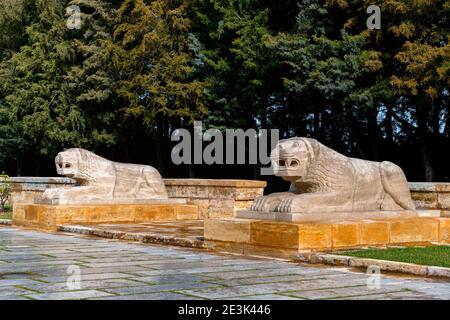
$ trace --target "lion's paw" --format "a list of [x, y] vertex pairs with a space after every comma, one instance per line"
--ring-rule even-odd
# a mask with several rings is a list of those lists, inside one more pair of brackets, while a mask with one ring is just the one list
[[254, 211], [269, 212], [279, 200], [279, 199], [275, 197], [266, 196], [262, 196], [257, 198], [256, 198], [250, 209], [252, 211]]
[[300, 198], [294, 196], [294, 197], [285, 198], [275, 207], [274, 211], [279, 212], [285, 213], [296, 212], [302, 212], [305, 210], [304, 205], [304, 200]]

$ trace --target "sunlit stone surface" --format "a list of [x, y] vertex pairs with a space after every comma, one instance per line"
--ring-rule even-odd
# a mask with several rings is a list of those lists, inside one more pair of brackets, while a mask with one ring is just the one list
[[87, 150], [75, 148], [59, 153], [55, 159], [56, 167], [58, 174], [66, 176], [75, 180], [78, 186], [71, 188], [59, 188], [47, 189], [37, 202], [44, 204], [60, 205], [67, 204], [121, 204], [164, 203], [172, 202], [174, 200], [169, 201], [166, 189], [161, 176], [157, 170], [151, 166], [132, 164], [116, 163], [101, 157]]
[[290, 138], [292, 139], [281, 140], [271, 154], [272, 164], [275, 174], [292, 183], [289, 192], [275, 193], [257, 198], [251, 207], [251, 211], [256, 212], [294, 213], [310, 214], [339, 213], [378, 211], [382, 212], [391, 211], [415, 211], [415, 206], [412, 200], [406, 178], [401, 168], [390, 162], [375, 162], [347, 157], [323, 145], [314, 139], [304, 138]]

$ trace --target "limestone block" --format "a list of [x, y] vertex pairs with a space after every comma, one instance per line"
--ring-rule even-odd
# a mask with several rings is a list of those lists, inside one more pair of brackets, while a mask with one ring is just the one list
[[209, 188], [208, 196], [206, 196], [210, 199], [235, 199], [235, 188], [231, 187], [222, 187], [218, 188]]
[[370, 221], [359, 224], [360, 232], [360, 239], [361, 245], [387, 245], [389, 242], [389, 224], [386, 222]]
[[194, 220], [199, 219], [199, 214], [198, 207], [195, 205], [184, 205], [182, 206], [176, 206], [174, 210], [175, 210], [176, 221], [177, 220]]
[[254, 199], [258, 196], [263, 194], [264, 188], [267, 182], [261, 181], [225, 179], [163, 179], [170, 198], [183, 198], [190, 204], [194, 204], [199, 206], [199, 215], [203, 218], [220, 218], [233, 217], [237, 210], [249, 208]]
[[450, 193], [450, 183], [434, 183], [436, 191], [439, 193]]
[[243, 244], [243, 254], [247, 255], [262, 256], [268, 256], [277, 258], [288, 259], [296, 259], [298, 254], [298, 250], [294, 248], [289, 248], [269, 247], [251, 244]]
[[296, 224], [278, 222], [264, 221], [256, 221], [251, 221], [251, 230], [250, 243], [256, 245], [268, 247], [272, 247], [290, 249], [297, 249], [299, 241], [299, 226]]
[[439, 219], [427, 218], [418, 218], [416, 219], [409, 219], [397, 220], [389, 221], [390, 227], [390, 244], [420, 243], [438, 242], [439, 238]]
[[236, 220], [238, 219], [207, 219], [204, 223], [204, 238], [207, 240], [211, 239], [212, 240], [227, 242], [248, 243], [250, 242], [250, 221], [242, 219]]
[[448, 192], [441, 192], [443, 193], [438, 193], [437, 198], [438, 196], [438, 205], [440, 209], [449, 210], [450, 208], [450, 193]]
[[332, 225], [332, 235], [333, 239], [332, 244], [333, 248], [357, 247], [360, 243], [360, 238], [359, 227], [357, 223], [340, 223]]
[[[298, 223], [236, 218], [229, 219], [211, 219], [205, 221], [205, 237], [208, 243], [221, 242], [232, 248], [234, 253], [238, 247], [248, 254], [257, 254], [276, 257], [291, 257], [295, 252], [299, 253], [307, 251], [327, 251], [344, 250], [349, 248], [376, 247], [385, 247], [391, 245], [425, 245], [436, 242], [450, 243], [450, 218], [411, 218], [381, 221], [365, 220], [334, 223]], [[222, 247], [222, 251], [226, 251], [226, 247]]]
[[16, 204], [13, 210], [13, 224], [15, 225], [54, 231], [59, 225], [74, 224], [90, 224], [113, 223], [134, 223], [158, 221], [193, 220], [198, 219], [198, 212], [197, 207], [193, 205], [171, 204], [148, 204], [144, 205], [134, 204], [128, 205], [124, 204], [118, 205], [57, 205], [31, 204]]
[[237, 200], [243, 201], [245, 200], [249, 200], [253, 201], [256, 197], [263, 196], [264, 192], [264, 188], [262, 187], [258, 188], [253, 187], [253, 188], [246, 187], [244, 188], [240, 187], [235, 190], [235, 194], [234, 198]]
[[415, 201], [417, 208], [424, 209], [433, 209], [438, 207], [438, 194], [435, 192], [412, 192], [411, 195], [412, 195], [412, 199]]
[[234, 213], [238, 213], [236, 212], [243, 210], [248, 210], [251, 206], [253, 202], [253, 200], [237, 200], [234, 202], [234, 206], [233, 209]]
[[441, 210], [440, 213], [441, 213], [440, 216], [443, 217], [450, 217], [450, 210]]
[[440, 222], [439, 229], [439, 241], [443, 243], [450, 243], [450, 218], [440, 218], [439, 221]]
[[329, 224], [299, 224], [299, 249], [314, 249], [327, 250], [332, 248], [332, 226]]

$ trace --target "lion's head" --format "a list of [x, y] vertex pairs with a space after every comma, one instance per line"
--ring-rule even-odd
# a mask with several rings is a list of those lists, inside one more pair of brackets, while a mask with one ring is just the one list
[[275, 175], [283, 178], [288, 181], [296, 181], [306, 175], [309, 167], [314, 156], [314, 151], [310, 139], [302, 138], [292, 138], [279, 141], [279, 142], [271, 154], [272, 167], [273, 167]]
[[74, 179], [78, 182], [90, 181], [95, 179], [92, 173], [96, 171], [96, 164], [98, 160], [102, 158], [89, 151], [83, 149], [77, 148], [73, 148], [61, 152], [56, 156], [55, 161], [56, 168], [59, 175], [63, 175]]

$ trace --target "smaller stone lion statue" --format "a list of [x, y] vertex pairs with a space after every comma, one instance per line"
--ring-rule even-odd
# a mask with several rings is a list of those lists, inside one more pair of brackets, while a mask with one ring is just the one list
[[375, 162], [347, 157], [327, 147], [313, 139], [296, 137], [291, 139], [281, 140], [271, 154], [272, 166], [276, 175], [292, 183], [289, 192], [276, 193], [257, 198], [251, 207], [251, 211], [307, 213], [354, 212], [408, 210], [415, 210], [415, 206], [412, 200], [406, 178], [401, 168], [390, 162]]
[[114, 203], [126, 203], [145, 202], [145, 200], [160, 199], [168, 199], [165, 185], [160, 174], [155, 168], [146, 165], [128, 164], [114, 162], [101, 157], [89, 151], [78, 148], [73, 148], [59, 153], [55, 159], [57, 174], [66, 176], [75, 180], [77, 186], [70, 188], [61, 188], [47, 189], [41, 198], [39, 202], [54, 204], [86, 204], [103, 202]]

